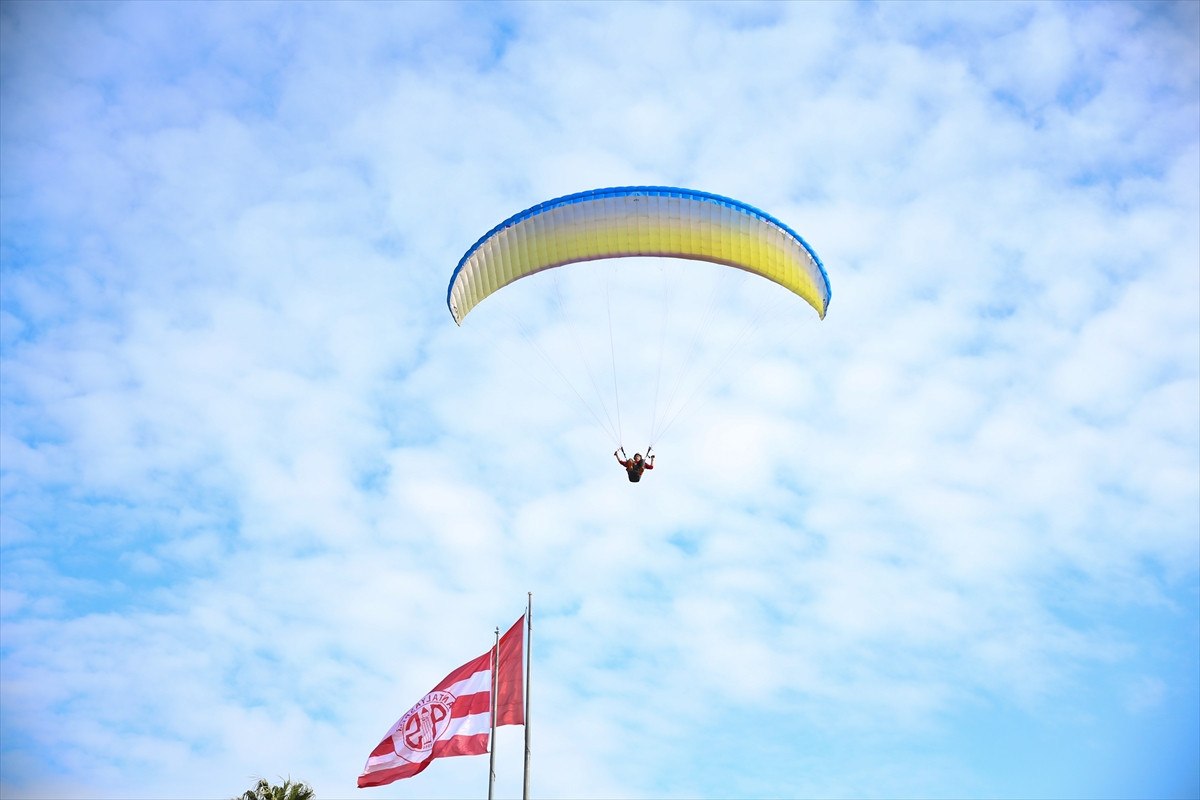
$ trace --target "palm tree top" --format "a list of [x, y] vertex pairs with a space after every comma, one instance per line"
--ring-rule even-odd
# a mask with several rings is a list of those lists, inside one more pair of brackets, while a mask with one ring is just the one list
[[259, 779], [253, 789], [248, 790], [232, 800], [315, 800], [315, 793], [312, 788], [302, 781], [293, 782], [289, 777], [280, 785], [270, 784], [266, 779]]

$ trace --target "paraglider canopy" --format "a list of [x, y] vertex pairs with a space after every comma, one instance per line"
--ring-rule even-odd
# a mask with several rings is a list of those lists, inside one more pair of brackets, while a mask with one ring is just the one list
[[[495, 226], [471, 246], [458, 262], [447, 289], [447, 305], [456, 324], [486, 298], [519, 279], [546, 271], [556, 302], [543, 304], [542, 309], [557, 308], [562, 318], [545, 336], [535, 335], [520, 314], [512, 314], [515, 326], [554, 375], [618, 447], [625, 440], [621, 406], [650, 410], [647, 441], [654, 445], [730, 361], [733, 351], [762, 320], [790, 321], [792, 298], [786, 292], [764, 292], [759, 310], [743, 316], [741, 330], [731, 330], [718, 310], [737, 307], [738, 292], [721, 289], [728, 278], [772, 290], [762, 277], [803, 299], [824, 319], [831, 292], [822, 261], [801, 236], [776, 218], [752, 206], [724, 196], [687, 189], [656, 186], [598, 188], [545, 201], [512, 216]], [[662, 313], [647, 312], [647, 294], [638, 293], [611, 301], [610, 291], [618, 262], [629, 266], [628, 275], [641, 287], [652, 274], [662, 278]], [[578, 293], [560, 292], [564, 277], [603, 278], [603, 285]], [[715, 276], [707, 307], [701, 314], [688, 313], [687, 301], [703, 295], [700, 286]], [[595, 268], [559, 272], [558, 267], [578, 262], [599, 262]], [[660, 329], [656, 360], [649, 340], [651, 324]], [[684, 299], [684, 314], [673, 310], [675, 299]], [[564, 296], [581, 298], [582, 303], [564, 304]]]
[[711, 262], [735, 267], [771, 280], [805, 299], [823, 319], [831, 296], [828, 279], [820, 259], [802, 238], [779, 220], [745, 203], [718, 195], [680, 188], [646, 186], [597, 189], [549, 200], [516, 214], [493, 228], [469, 249], [455, 268], [447, 291], [447, 304], [457, 325], [484, 298], [516, 280], [550, 268], [583, 261], [636, 256], [656, 256]]

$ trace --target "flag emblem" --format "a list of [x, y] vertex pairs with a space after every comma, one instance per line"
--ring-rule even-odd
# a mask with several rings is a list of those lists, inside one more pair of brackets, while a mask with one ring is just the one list
[[[396, 754], [408, 760], [421, 760], [432, 748], [435, 741], [439, 739], [449, 722], [456, 697], [447, 691], [435, 691], [430, 693], [406, 714], [393, 738]], [[409, 758], [408, 753], [412, 754], [415, 758]]]

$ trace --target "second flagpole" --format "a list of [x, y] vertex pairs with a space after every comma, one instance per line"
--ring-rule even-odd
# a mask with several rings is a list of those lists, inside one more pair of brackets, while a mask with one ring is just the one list
[[530, 742], [530, 671], [532, 644], [532, 592], [528, 592], [527, 597], [525, 654], [526, 658], [525, 671], [525, 695], [524, 732], [524, 761], [523, 800], [529, 800], [530, 766], [531, 747]]
[[500, 632], [498, 627], [495, 627], [495, 643], [492, 651], [491, 668], [491, 686], [490, 695], [491, 717], [491, 725], [489, 743], [489, 769], [488, 800], [493, 800], [495, 772], [496, 726], [497, 696], [497, 676], [499, 665], [499, 650]]

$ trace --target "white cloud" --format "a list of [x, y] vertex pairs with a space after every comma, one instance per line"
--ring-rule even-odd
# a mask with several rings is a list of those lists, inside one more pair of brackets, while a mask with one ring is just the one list
[[[1184, 742], [1197, 739], [1194, 676], [1162, 653], [1195, 641], [1200, 482], [1200, 264], [1195, 25], [1194, 10], [1009, 4], [916, 6], [744, 5], [399, 6], [6, 6], [2, 13], [2, 242], [3, 793], [18, 796], [229, 796], [261, 776], [308, 779], [323, 797], [347, 796], [368, 749], [405, 708], [519, 614], [525, 591], [535, 592], [534, 793], [558, 796], [784, 796], [1042, 794], [1084, 778], [1030, 772], [1021, 784], [976, 752], [992, 745], [1020, 757], [1060, 731], [1116, 730], [1131, 715]], [[631, 487], [612, 459], [610, 438], [524, 340], [512, 315], [564, 366], [580, 361], [542, 275], [487, 301], [458, 329], [443, 306], [449, 270], [475, 239], [503, 218], [551, 195], [626, 183], [677, 183], [739, 197], [784, 219], [821, 252], [834, 286], [828, 319], [768, 302], [759, 325], [656, 444], [659, 468]], [[599, 373], [617, 350], [625, 381], [620, 436], [629, 452], [648, 443], [646, 397], [691, 347], [688, 325], [656, 325], [668, 310], [641, 262], [615, 274], [616, 301], [599, 303], [597, 282], [562, 278]], [[487, 775], [481, 759], [449, 759], [386, 794], [477, 795]], [[753, 282], [718, 286], [723, 312], [699, 339], [719, 346], [764, 308]], [[1107, 790], [1142, 796], [1176, 790], [1165, 755], [1144, 753], [1141, 774]], [[699, 267], [673, 285], [671, 314], [699, 313], [713, 272]], [[501, 796], [519, 792], [519, 730], [501, 735]], [[1089, 680], [1116, 688], [1099, 702]], [[620, 347], [606, 342], [611, 310]]]

